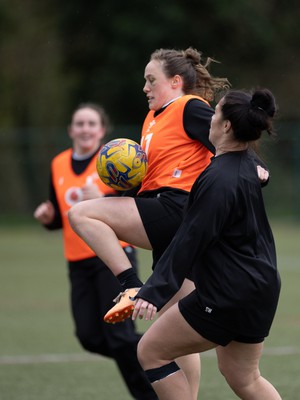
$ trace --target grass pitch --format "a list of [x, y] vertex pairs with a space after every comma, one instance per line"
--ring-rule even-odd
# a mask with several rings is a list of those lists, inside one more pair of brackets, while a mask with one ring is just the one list
[[[69, 309], [69, 291], [66, 264], [63, 258], [60, 232], [48, 232], [36, 225], [10, 226], [6, 224], [0, 228], [0, 252], [1, 256], [0, 283], [0, 400], [78, 400], [86, 399], [109, 400], [127, 400], [131, 399], [114, 363], [112, 360], [88, 354], [81, 349], [73, 334], [73, 325]], [[272, 225], [277, 244], [278, 264], [282, 279], [282, 291], [278, 310], [270, 336], [266, 341], [264, 355], [261, 362], [261, 370], [264, 376], [276, 386], [285, 400], [294, 400], [299, 397], [300, 387], [300, 313], [299, 309], [300, 297], [298, 285], [300, 281], [299, 251], [300, 225], [275, 222]], [[236, 398], [228, 387], [218, 371], [214, 351], [202, 355], [202, 378], [199, 399], [214, 400], [228, 400]], [[151, 259], [150, 252], [139, 251], [141, 277], [145, 280], [150, 272]], [[148, 323], [138, 320], [138, 327], [141, 332], [147, 329]]]

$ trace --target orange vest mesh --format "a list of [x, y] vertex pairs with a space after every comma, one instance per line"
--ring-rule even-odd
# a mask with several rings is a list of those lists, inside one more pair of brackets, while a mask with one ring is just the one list
[[171, 187], [189, 191], [199, 174], [208, 166], [213, 155], [205, 146], [198, 141], [190, 138], [184, 130], [183, 121], [183, 117], [184, 107], [190, 99], [196, 98], [208, 104], [205, 100], [197, 96], [185, 95], [168, 105], [164, 111], [154, 117], [154, 112], [152, 109], [147, 115], [143, 125], [141, 140], [141, 144], [148, 156], [148, 170], [141, 187], [140, 192], [148, 190], [154, 190], [163, 187]]
[[[95, 254], [85, 242], [74, 232], [69, 223], [68, 218], [68, 211], [73, 205], [81, 200], [81, 187], [88, 182], [98, 184], [100, 190], [105, 194], [112, 194], [116, 192], [104, 184], [100, 179], [96, 170], [96, 163], [97, 153], [93, 158], [86, 169], [82, 174], [77, 175], [73, 172], [71, 164], [72, 149], [68, 149], [56, 156], [52, 161], [51, 166], [53, 183], [55, 190], [60, 211], [62, 217], [63, 231], [64, 254], [66, 259], [69, 261], [77, 261], [95, 256]], [[123, 248], [129, 244], [124, 242], [120, 242]]]

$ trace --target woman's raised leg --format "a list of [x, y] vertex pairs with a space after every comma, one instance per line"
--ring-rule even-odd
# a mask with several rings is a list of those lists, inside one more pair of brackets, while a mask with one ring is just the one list
[[130, 316], [134, 307], [134, 303], [132, 299], [136, 294], [136, 289], [141, 287], [142, 283], [134, 270], [119, 241], [120, 240], [124, 241], [142, 248], [151, 249], [150, 244], [137, 208], [133, 198], [121, 197], [112, 197], [83, 201], [73, 206], [69, 212], [69, 217], [70, 223], [75, 232], [92, 248], [97, 255], [108, 267], [118, 279], [123, 289], [122, 293], [115, 301], [117, 304], [108, 311], [103, 319], [108, 323], [114, 323], [122, 321]]
[[134, 200], [133, 198], [125, 197], [107, 197], [103, 198], [83, 201], [74, 205], [70, 210], [68, 215], [70, 223], [73, 229], [91, 248], [116, 276], [127, 269], [132, 267], [118, 240], [121, 240], [142, 248], [152, 249]]

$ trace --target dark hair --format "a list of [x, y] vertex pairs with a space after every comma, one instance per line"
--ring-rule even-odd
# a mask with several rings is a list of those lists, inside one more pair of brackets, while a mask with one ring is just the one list
[[235, 138], [241, 141], [254, 141], [260, 138], [263, 131], [267, 131], [270, 135], [274, 134], [272, 121], [276, 111], [275, 99], [270, 90], [266, 89], [255, 90], [253, 94], [242, 91], [234, 90], [228, 91], [223, 98], [221, 109], [224, 119], [230, 121], [231, 123]]
[[110, 120], [106, 112], [102, 106], [95, 103], [89, 102], [85, 102], [87, 103], [80, 103], [75, 109], [72, 114], [72, 118], [76, 112], [82, 109], [87, 108], [91, 109], [98, 113], [101, 119], [102, 125], [105, 129], [107, 135], [112, 129], [112, 128]]
[[190, 47], [185, 50], [165, 49], [158, 49], [151, 55], [150, 60], [157, 60], [161, 62], [165, 73], [168, 78], [170, 78], [176, 75], [180, 75], [183, 81], [183, 90], [185, 94], [191, 94], [198, 95], [209, 101], [213, 101], [216, 92], [229, 88], [229, 81], [225, 78], [219, 78], [211, 76], [207, 68], [212, 62], [217, 62], [211, 58], [207, 58], [206, 62], [202, 64], [201, 59], [202, 53]]

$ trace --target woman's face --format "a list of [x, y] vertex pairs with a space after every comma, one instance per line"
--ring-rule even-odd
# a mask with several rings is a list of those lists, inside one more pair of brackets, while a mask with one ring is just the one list
[[176, 79], [172, 78], [167, 78], [163, 70], [162, 63], [156, 60], [153, 60], [148, 63], [146, 67], [144, 76], [146, 81], [143, 90], [147, 97], [150, 110], [158, 110], [162, 108], [166, 103], [182, 94], [181, 91], [181, 86], [175, 83]]
[[73, 141], [73, 145], [74, 149], [78, 154], [82, 154], [89, 153], [95, 150], [99, 147], [101, 140], [105, 134], [105, 130], [102, 124], [101, 118], [98, 112], [88, 107], [77, 110], [73, 115], [71, 124], [69, 128], [69, 133], [70, 137]]
[[215, 108], [215, 112], [212, 118], [211, 123], [209, 134], [209, 139], [212, 144], [216, 147], [222, 136], [224, 132], [224, 126], [225, 122], [223, 118], [223, 114], [222, 113], [221, 108], [224, 102], [224, 101], [223, 97], [216, 106]]

